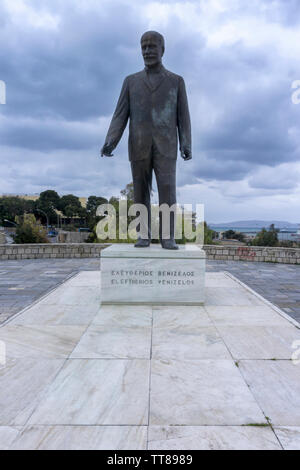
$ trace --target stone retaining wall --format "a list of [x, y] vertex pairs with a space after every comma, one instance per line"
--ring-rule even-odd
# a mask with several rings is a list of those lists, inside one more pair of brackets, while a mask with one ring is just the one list
[[48, 244], [22, 244], [0, 245], [0, 260], [32, 259], [55, 258], [96, 258], [100, 256], [101, 250], [110, 245], [106, 244], [99, 244], [77, 243], [69, 244], [71, 243], [50, 243]]
[[[89, 244], [85, 243], [63, 244], [62, 243], [56, 244], [32, 244], [16, 245], [0, 244], [0, 260], [33, 259], [37, 258], [41, 259], [46, 258], [98, 258], [102, 249], [110, 245], [107, 244]], [[263, 247], [231, 246], [206, 245], [204, 248], [207, 255], [207, 259], [214, 260], [251, 261], [292, 264], [300, 264], [300, 249]]]
[[291, 264], [300, 264], [300, 248], [265, 247], [243, 246], [204, 246], [207, 255], [207, 259], [216, 260], [248, 261]]

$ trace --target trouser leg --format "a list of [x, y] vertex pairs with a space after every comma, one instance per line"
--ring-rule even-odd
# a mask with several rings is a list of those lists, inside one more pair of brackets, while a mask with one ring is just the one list
[[153, 169], [152, 166], [152, 161], [151, 157], [143, 160], [137, 161], [131, 161], [131, 167], [133, 180], [134, 194], [134, 200], [135, 204], [140, 204], [144, 205], [147, 211], [145, 217], [143, 211], [141, 214], [141, 224], [137, 228], [140, 238], [147, 238], [151, 241], [151, 204], [152, 174]]
[[[165, 204], [169, 210], [172, 206], [176, 207], [176, 160], [165, 158], [156, 151], [154, 152], [153, 159], [153, 166], [155, 173], [157, 182], [159, 197], [159, 206]], [[162, 216], [164, 212], [160, 211], [160, 225], [159, 230], [160, 240], [169, 239], [174, 240], [175, 236], [175, 231], [176, 215], [174, 211], [171, 211], [167, 214], [168, 220]]]

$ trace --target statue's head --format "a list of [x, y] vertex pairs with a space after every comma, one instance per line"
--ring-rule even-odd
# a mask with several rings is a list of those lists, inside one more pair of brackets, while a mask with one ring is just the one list
[[163, 36], [159, 33], [154, 31], [147, 31], [142, 35], [141, 40], [141, 45], [142, 53], [144, 60], [145, 66], [149, 67], [153, 67], [161, 62], [162, 57], [165, 49]]

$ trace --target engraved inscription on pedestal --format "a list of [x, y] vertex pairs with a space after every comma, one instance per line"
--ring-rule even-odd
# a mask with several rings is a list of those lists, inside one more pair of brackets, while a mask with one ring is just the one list
[[193, 271], [182, 272], [180, 271], [159, 271], [158, 274], [158, 282], [160, 285], [169, 286], [190, 286], [194, 285], [195, 272]]
[[101, 299], [102, 303], [153, 304], [181, 304], [200, 305], [204, 303], [205, 255], [204, 251], [197, 247], [184, 246], [177, 252], [167, 252], [156, 246], [141, 250], [134, 249], [131, 245], [113, 245], [101, 252], [101, 272], [102, 284]]
[[128, 286], [135, 285], [153, 285], [153, 271], [135, 270], [111, 270], [111, 284], [114, 285], [130, 285]]

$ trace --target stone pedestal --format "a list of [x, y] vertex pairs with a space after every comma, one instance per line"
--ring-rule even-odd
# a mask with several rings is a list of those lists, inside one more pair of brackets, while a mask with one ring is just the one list
[[195, 245], [180, 246], [180, 250], [172, 251], [162, 249], [160, 245], [152, 245], [148, 248], [140, 249], [128, 244], [115, 244], [101, 251], [101, 304], [181, 305], [204, 305], [205, 269], [205, 251]]

